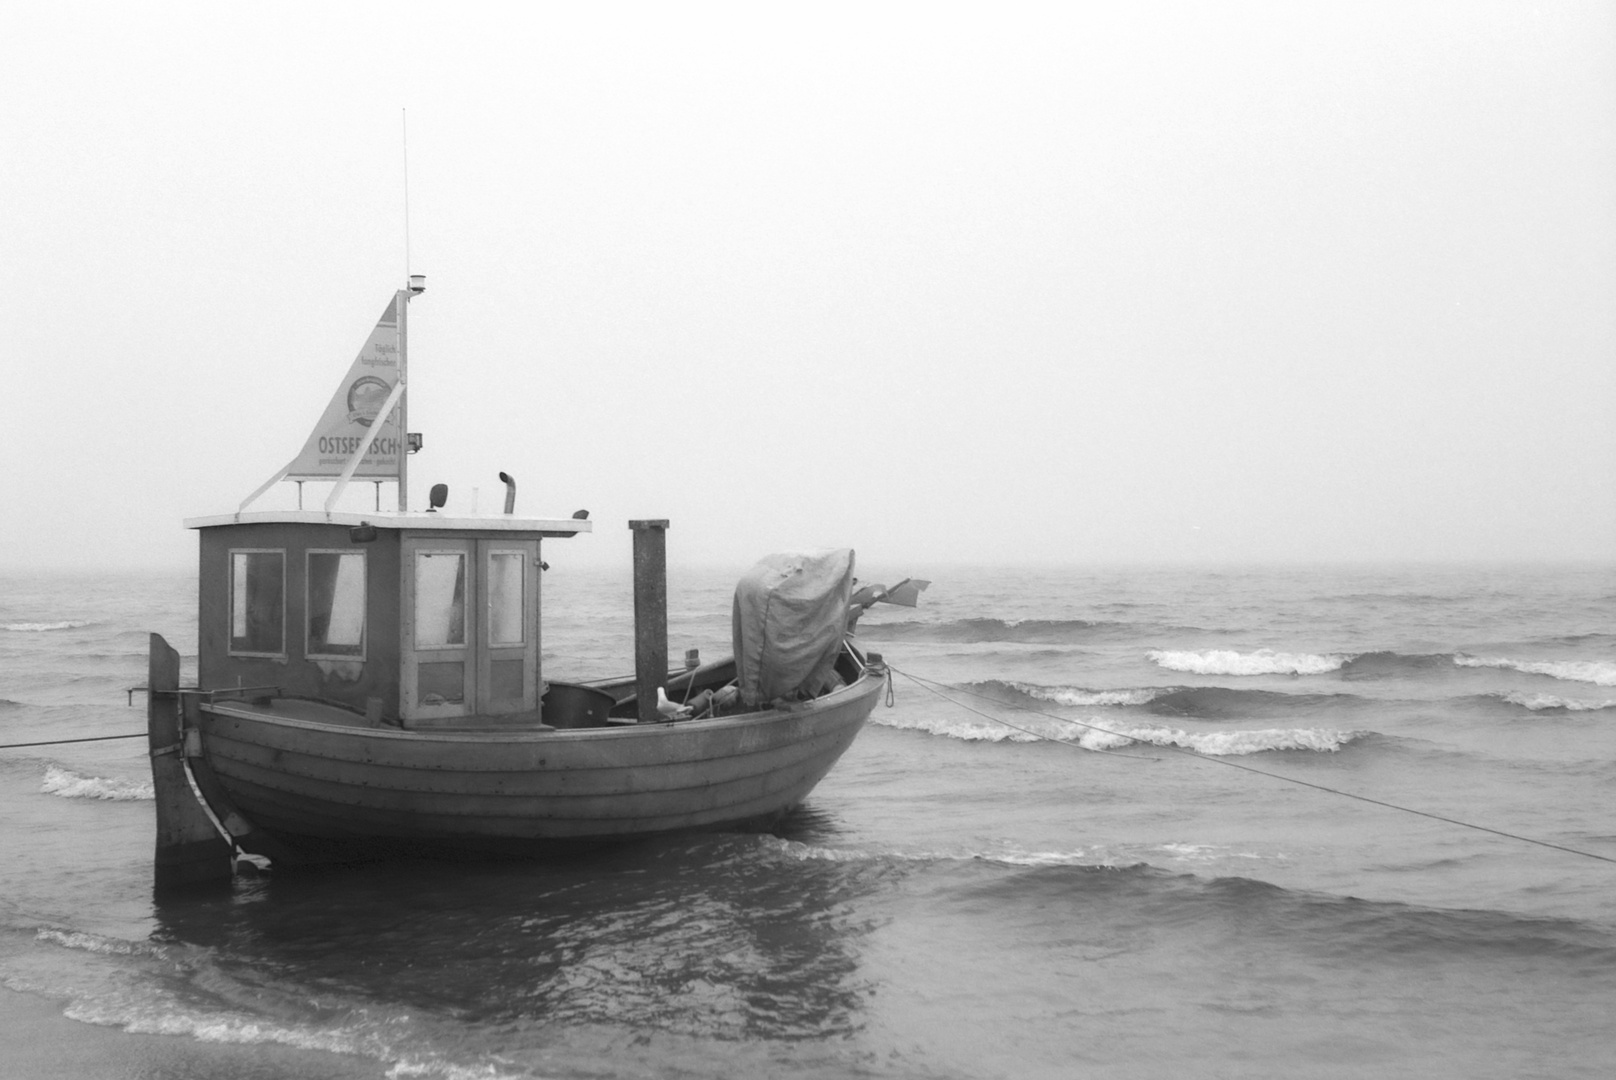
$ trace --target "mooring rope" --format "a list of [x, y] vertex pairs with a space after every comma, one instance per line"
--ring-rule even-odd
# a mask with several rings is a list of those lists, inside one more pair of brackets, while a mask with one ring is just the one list
[[[1521, 842], [1609, 863], [1616, 864], [1616, 858], [1506, 831], [1272, 772], [1176, 746], [1155, 744], [1160, 750], [1185, 756], [1201, 762], [1219, 765], [1330, 794]], [[1087, 748], [1022, 727], [953, 699], [941, 689], [945, 685], [901, 670], [888, 664], [889, 671], [903, 676], [934, 695], [958, 708], [1034, 738], [1086, 750]], [[952, 691], [1090, 730], [1132, 742], [1141, 741], [1132, 736], [1096, 725], [1034, 708], [1004, 702], [956, 687], [947, 687]], [[145, 737], [146, 731], [128, 734], [1, 744], [0, 749], [10, 749], [107, 741]], [[1134, 757], [1101, 750], [1111, 756]], [[889, 679], [888, 692], [890, 705], [891, 684]]]
[[52, 740], [6, 744], [0, 744], [0, 749], [6, 749], [104, 741], [147, 737], [147, 731], [129, 734]]
[[[1526, 843], [1615, 864], [1615, 858], [1458, 819], [1255, 768], [1250, 766], [1176, 746], [1155, 744], [1159, 749], [1189, 757], [1199, 761], [1224, 766], [1327, 793]], [[890, 668], [943, 700], [974, 714], [1042, 740], [1083, 749], [1088, 748], [1020, 727], [953, 699], [939, 689], [945, 685], [894, 668]], [[1135, 737], [1099, 726], [1030, 707], [1008, 703], [955, 687], [947, 687], [952, 691], [1081, 727], [1114, 737], [1137, 741]]]

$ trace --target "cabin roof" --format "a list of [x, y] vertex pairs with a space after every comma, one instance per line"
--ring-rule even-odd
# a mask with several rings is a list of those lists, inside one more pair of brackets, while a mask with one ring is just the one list
[[381, 511], [363, 513], [315, 510], [269, 510], [189, 518], [184, 521], [185, 527], [193, 529], [243, 524], [324, 524], [350, 526], [369, 524], [377, 528], [418, 531], [503, 532], [539, 533], [548, 536], [568, 536], [592, 531], [592, 522], [585, 519], [565, 519], [520, 517], [512, 515], [452, 515], [439, 512], [413, 512]]

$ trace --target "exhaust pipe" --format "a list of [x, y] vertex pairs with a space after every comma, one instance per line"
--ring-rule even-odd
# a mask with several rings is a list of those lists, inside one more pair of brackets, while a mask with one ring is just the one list
[[504, 509], [504, 515], [513, 515], [515, 502], [516, 484], [513, 477], [502, 471], [498, 475], [499, 479], [506, 485], [506, 493]]

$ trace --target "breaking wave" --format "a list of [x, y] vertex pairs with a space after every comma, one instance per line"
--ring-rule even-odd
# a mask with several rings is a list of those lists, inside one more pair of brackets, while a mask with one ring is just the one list
[[1206, 675], [1262, 675], [1275, 674], [1306, 675], [1323, 674], [1340, 670], [1353, 657], [1349, 654], [1285, 653], [1263, 649], [1248, 653], [1226, 650], [1181, 651], [1173, 650], [1153, 650], [1146, 655], [1159, 666], [1171, 670]]
[[4, 624], [0, 629], [10, 632], [45, 632], [79, 628], [93, 625], [89, 620], [66, 620], [54, 622], [21, 622]]
[[1294, 653], [1263, 649], [1247, 652], [1223, 649], [1201, 650], [1151, 650], [1146, 657], [1167, 670], [1214, 676], [1302, 675], [1338, 674], [1345, 679], [1392, 678], [1412, 672], [1450, 670], [1455, 666], [1470, 668], [1497, 668], [1616, 687], [1616, 663], [1597, 661], [1520, 661], [1503, 658], [1479, 658], [1456, 653], [1407, 654], [1390, 651], [1374, 651], [1359, 653]]
[[43, 793], [69, 798], [101, 799], [111, 801], [142, 801], [156, 798], [151, 780], [132, 780], [120, 777], [114, 778], [86, 776], [51, 765], [47, 770], [42, 786]]
[[1123, 735], [1130, 741], [1163, 746], [1176, 746], [1212, 756], [1240, 756], [1271, 751], [1301, 750], [1317, 752], [1334, 752], [1366, 733], [1327, 729], [1273, 729], [1223, 732], [1191, 732], [1155, 725], [1110, 725], [1114, 734]]
[[1096, 724], [1041, 717], [1018, 717], [1013, 725], [987, 718], [959, 718], [939, 715], [903, 714], [876, 717], [871, 722], [901, 730], [912, 730], [968, 742], [1015, 743], [1050, 741], [1066, 743], [1091, 751], [1115, 750], [1137, 744], [1177, 747], [1213, 756], [1239, 756], [1270, 751], [1298, 750], [1335, 752], [1367, 732], [1309, 728], [1192, 732], [1147, 722], [1132, 722], [1119, 718]]
[[919, 640], [966, 644], [988, 643], [1071, 644], [1091, 640], [1099, 633], [1126, 626], [1122, 623], [1078, 620], [1041, 620], [1007, 621], [996, 618], [970, 618], [941, 623], [929, 623], [912, 621], [892, 623], [867, 623], [860, 626], [860, 635], [885, 640]]
[[1099, 690], [1070, 686], [1050, 686], [1014, 681], [991, 680], [971, 685], [968, 689], [1014, 705], [1026, 701], [1076, 707], [1141, 707], [1155, 715], [1195, 717], [1205, 719], [1234, 719], [1259, 714], [1287, 714], [1319, 708], [1338, 708], [1366, 704], [1365, 699], [1349, 694], [1303, 694], [1212, 686], [1166, 686]]
[[1459, 655], [1452, 659], [1457, 666], [1473, 668], [1496, 668], [1546, 676], [1560, 680], [1591, 683], [1602, 686], [1616, 686], [1616, 663], [1596, 661], [1523, 661], [1504, 658], [1487, 658]]
[[1593, 701], [1564, 698], [1545, 693], [1531, 694], [1511, 691], [1490, 696], [1535, 712], [1542, 711], [1562, 711], [1571, 712], [1594, 711], [1616, 708], [1616, 699]]
[[979, 685], [986, 689], [1003, 688], [1034, 700], [1069, 706], [1133, 706], [1144, 705], [1176, 688], [1144, 688], [1109, 690], [1095, 690], [1066, 686], [1046, 686], [1012, 681], [1003, 683], [993, 681]]

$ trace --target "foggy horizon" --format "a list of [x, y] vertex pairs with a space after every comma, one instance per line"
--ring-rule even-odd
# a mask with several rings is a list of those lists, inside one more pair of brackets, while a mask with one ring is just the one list
[[[410, 305], [410, 429], [426, 436], [409, 467], [411, 508], [444, 481], [455, 512], [499, 510], [501, 469], [517, 477], [519, 515], [591, 514], [596, 534], [545, 547], [553, 566], [628, 566], [629, 518], [670, 518], [669, 567], [746, 566], [771, 550], [852, 546], [863, 565], [931, 577], [946, 566], [1137, 567], [1589, 563], [1616, 555], [1616, 8], [1431, 2], [1402, 5], [931, 8], [446, 10], [414, 5], [316, 9], [17, 10], [0, 54], [8, 167], [0, 176], [0, 343], [8, 408], [0, 448], [13, 464], [0, 571], [194, 568], [196, 541], [181, 519], [227, 513], [296, 452], [406, 271], [426, 275], [427, 291]], [[403, 110], [408, 110], [408, 252], [405, 245]], [[357, 482], [344, 507], [372, 507], [372, 485]], [[285, 483], [253, 509], [294, 506]]]

